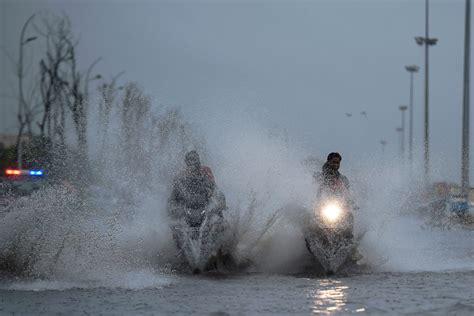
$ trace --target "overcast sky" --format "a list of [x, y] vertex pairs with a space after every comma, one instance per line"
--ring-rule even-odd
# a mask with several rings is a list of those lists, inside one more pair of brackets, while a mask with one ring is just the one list
[[[328, 151], [337, 150], [348, 156], [361, 158], [381, 152], [380, 139], [388, 140], [388, 155], [398, 151], [398, 137], [395, 129], [401, 121], [398, 105], [409, 103], [409, 75], [403, 67], [408, 64], [424, 65], [423, 49], [415, 44], [414, 36], [424, 35], [424, 0], [270, 1], [160, 1], [10, 0], [0, 0], [0, 44], [14, 56], [18, 57], [18, 41], [22, 25], [31, 14], [47, 9], [70, 16], [74, 32], [79, 36], [78, 59], [84, 70], [98, 57], [104, 57], [95, 69], [107, 79], [122, 71], [127, 71], [119, 80], [139, 82], [158, 104], [181, 106], [187, 116], [206, 126], [206, 119], [249, 114], [262, 124], [286, 129], [291, 139], [313, 149], [323, 157]], [[458, 0], [430, 1], [430, 36], [439, 38], [438, 44], [430, 50], [430, 92], [431, 156], [435, 165], [441, 162], [439, 176], [458, 182], [460, 177], [464, 19], [464, 1]], [[15, 79], [12, 66], [5, 54], [1, 54], [1, 105], [0, 132], [15, 132], [15, 100], [4, 96], [15, 94]], [[414, 120], [415, 124], [415, 146], [421, 146], [423, 127], [423, 66], [415, 78]], [[36, 42], [29, 45], [31, 61], [41, 53]], [[361, 115], [361, 111], [367, 111], [367, 118]]]

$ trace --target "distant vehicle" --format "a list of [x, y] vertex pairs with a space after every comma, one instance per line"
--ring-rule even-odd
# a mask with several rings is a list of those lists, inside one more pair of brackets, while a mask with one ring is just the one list
[[38, 190], [45, 185], [47, 181], [44, 177], [44, 171], [37, 169], [30, 170], [22, 169], [7, 169], [3, 171], [4, 177], [0, 177], [0, 210], [4, 210], [7, 209], [11, 202], [22, 196], [27, 196]]
[[31, 176], [33, 177], [38, 176], [42, 176], [44, 175], [44, 171], [40, 169], [34, 169], [30, 170], [24, 169], [15, 169], [9, 168], [5, 170], [4, 174], [11, 179], [19, 179], [15, 177], [24, 176]]
[[469, 211], [469, 204], [467, 200], [461, 196], [460, 195], [456, 195], [451, 197], [448, 203], [450, 211], [458, 215], [464, 215], [468, 213]]

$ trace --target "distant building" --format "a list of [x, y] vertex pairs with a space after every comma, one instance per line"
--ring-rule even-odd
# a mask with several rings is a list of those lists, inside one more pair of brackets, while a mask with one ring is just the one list
[[[438, 182], [433, 184], [433, 192], [437, 197], [441, 197], [445, 198], [450, 197], [460, 197], [462, 192], [462, 189], [460, 185], [451, 183], [443, 182]], [[468, 196], [469, 202], [472, 206], [474, 203], [474, 187], [470, 187], [469, 193]]]
[[[15, 134], [0, 134], [0, 149], [3, 149], [12, 146], [16, 145], [17, 137], [17, 135]], [[27, 143], [30, 142], [31, 138], [31, 135], [29, 134], [24, 134], [23, 136], [22, 134], [21, 140], [23, 143]]]
[[[462, 190], [461, 186], [455, 184], [450, 186], [450, 195], [453, 196], [461, 196]], [[468, 197], [470, 204], [474, 204], [474, 187], [470, 187], [468, 195]]]

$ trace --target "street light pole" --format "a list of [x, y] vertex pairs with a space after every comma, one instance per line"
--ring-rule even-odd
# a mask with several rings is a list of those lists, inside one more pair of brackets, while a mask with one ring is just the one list
[[387, 143], [385, 140], [380, 140], [380, 143], [382, 147], [382, 155], [386, 154], [385, 153], [385, 147]]
[[409, 65], [405, 66], [405, 68], [410, 74], [410, 103], [409, 108], [410, 106], [409, 121], [409, 159], [411, 165], [413, 162], [413, 81], [414, 73], [416, 73], [419, 71], [419, 67], [416, 65]]
[[402, 159], [405, 159], [405, 111], [406, 111], [408, 107], [405, 105], [400, 105], [399, 108], [401, 112], [401, 126], [402, 140], [401, 147], [402, 155]]
[[397, 127], [396, 130], [399, 134], [399, 138], [400, 154], [400, 158], [404, 157], [403, 156], [403, 138], [402, 133], [403, 129], [401, 127]]
[[425, 114], [424, 121], [424, 179], [426, 187], [429, 183], [429, 46], [436, 44], [438, 39], [434, 38], [429, 38], [429, 1], [425, 0], [425, 37], [415, 37], [416, 43], [421, 46], [425, 45], [425, 103], [424, 110]]
[[469, 96], [470, 70], [470, 0], [466, 0], [465, 25], [465, 40], [464, 63], [464, 82], [463, 103], [462, 148], [462, 174], [461, 178], [462, 186], [462, 195], [468, 202], [469, 194], [469, 128], [470, 130], [469, 123], [469, 110], [470, 105]]

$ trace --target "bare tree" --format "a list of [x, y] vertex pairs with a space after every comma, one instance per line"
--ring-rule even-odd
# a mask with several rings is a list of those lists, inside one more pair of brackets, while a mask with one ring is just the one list
[[[87, 132], [89, 96], [88, 91], [88, 84], [90, 80], [90, 73], [95, 65], [99, 62], [100, 58], [93, 62], [87, 71], [85, 77], [78, 69], [78, 64], [76, 52], [77, 41], [74, 36], [69, 19], [65, 16], [60, 17], [54, 16], [43, 19], [43, 29], [37, 28], [38, 32], [46, 38], [47, 46], [46, 56], [40, 61], [41, 85], [41, 93], [43, 101], [43, 117], [39, 124], [41, 135], [46, 135], [51, 139], [57, 139], [60, 145], [64, 145], [68, 108], [70, 112], [74, 129], [76, 133], [79, 152], [82, 156], [87, 154]], [[102, 76], [98, 75], [92, 79], [97, 79]]]
[[82, 80], [82, 75], [77, 69], [74, 45], [70, 43], [71, 58], [69, 63], [70, 67], [70, 75], [68, 88], [66, 92], [66, 96], [67, 104], [72, 113], [72, 118], [76, 132], [79, 151], [82, 155], [87, 153], [87, 104], [84, 99], [84, 93], [81, 86]]
[[108, 143], [108, 133], [111, 113], [113, 108], [115, 104], [115, 100], [117, 96], [119, 88], [115, 86], [119, 77], [124, 74], [124, 70], [113, 77], [110, 83], [105, 83], [99, 86], [100, 99], [99, 106], [99, 121], [101, 142], [101, 146], [99, 154], [100, 160], [102, 161], [104, 157], [104, 153], [107, 149]]
[[40, 129], [40, 134], [53, 140], [58, 136], [60, 143], [64, 146], [65, 116], [64, 106], [67, 99], [68, 88], [71, 84], [68, 77], [69, 65], [71, 62], [75, 63], [74, 56], [74, 45], [72, 45], [73, 37], [69, 21], [67, 17], [54, 17], [43, 19], [43, 29], [37, 28], [38, 32], [46, 38], [46, 51], [45, 56], [40, 62], [40, 84], [43, 108], [43, 115], [38, 125]]
[[132, 161], [141, 171], [148, 169], [147, 159], [150, 157], [146, 154], [145, 143], [146, 128], [149, 122], [150, 117], [151, 101], [149, 97], [143, 94], [143, 93], [136, 83], [129, 83], [124, 88], [124, 92], [120, 110], [123, 145], [126, 150], [124, 150], [126, 163], [131, 165]]
[[24, 68], [24, 53], [23, 49], [24, 45], [32, 41], [36, 40], [36, 36], [29, 37], [25, 39], [25, 34], [28, 26], [30, 22], [34, 19], [35, 15], [33, 13], [27, 20], [23, 26], [20, 37], [19, 48], [19, 58], [17, 66], [18, 88], [19, 88], [18, 93], [19, 93], [18, 98], [18, 113], [17, 118], [19, 123], [19, 127], [16, 144], [17, 152], [17, 167], [21, 169], [22, 167], [22, 137], [24, 132], [24, 128], [28, 126], [30, 134], [32, 131], [31, 124], [33, 113], [32, 108], [27, 100], [25, 96], [24, 87], [24, 79], [25, 75]]

